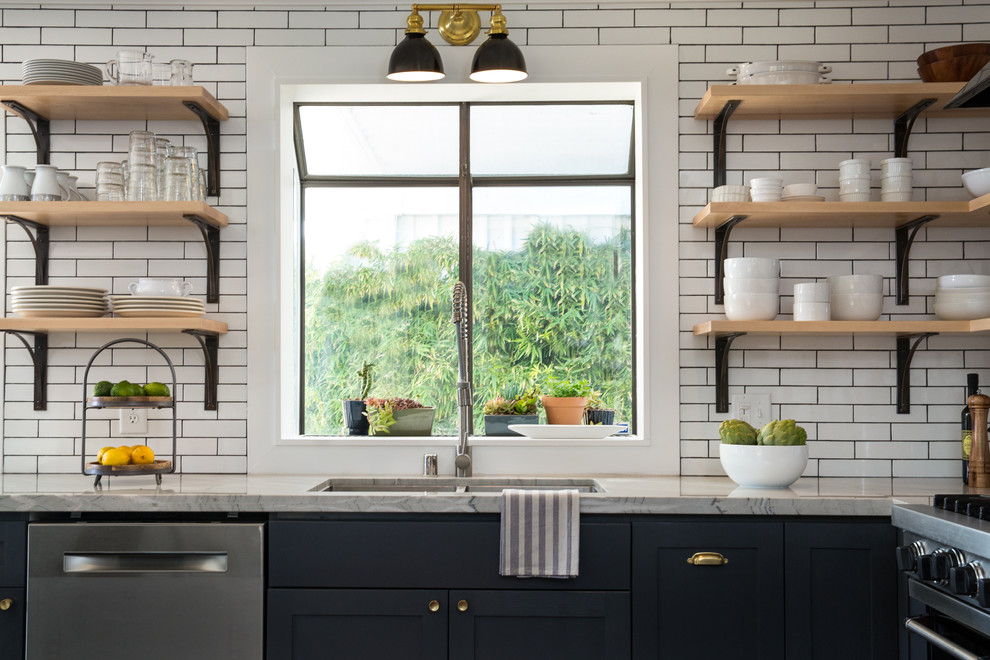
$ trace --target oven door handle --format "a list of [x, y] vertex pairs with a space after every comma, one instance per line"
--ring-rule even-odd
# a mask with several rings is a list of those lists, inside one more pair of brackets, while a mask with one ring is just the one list
[[951, 656], [960, 660], [990, 660], [987, 656], [979, 656], [973, 653], [945, 637], [939, 634], [927, 625], [931, 619], [926, 615], [906, 619], [904, 626], [907, 630], [919, 635]]

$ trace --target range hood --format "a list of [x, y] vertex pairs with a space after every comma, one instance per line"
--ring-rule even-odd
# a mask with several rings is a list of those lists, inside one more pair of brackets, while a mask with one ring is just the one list
[[944, 107], [945, 109], [956, 108], [975, 108], [990, 107], [990, 64], [986, 64]]

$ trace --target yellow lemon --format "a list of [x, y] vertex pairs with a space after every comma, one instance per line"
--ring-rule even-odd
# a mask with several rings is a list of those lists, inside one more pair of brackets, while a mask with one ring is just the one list
[[131, 455], [131, 460], [134, 464], [145, 465], [153, 463], [155, 456], [153, 450], [146, 446], [137, 446], [133, 451]]
[[105, 465], [112, 466], [127, 465], [130, 461], [130, 456], [129, 451], [125, 451], [119, 448], [112, 448], [105, 452], [102, 458], [102, 464]]
[[133, 450], [134, 449], [130, 446], [122, 445], [116, 448], [120, 450], [127, 454], [127, 455], [129, 459]]
[[102, 460], [105, 453], [111, 449], [115, 448], [111, 446], [107, 446], [100, 449], [96, 457], [96, 462], [102, 465]]

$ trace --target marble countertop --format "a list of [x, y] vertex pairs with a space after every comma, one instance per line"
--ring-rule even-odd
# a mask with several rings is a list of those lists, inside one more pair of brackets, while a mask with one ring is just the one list
[[[317, 475], [222, 475], [188, 474], [164, 475], [162, 485], [156, 488], [153, 476], [105, 477], [100, 488], [94, 488], [92, 477], [81, 475], [0, 474], [0, 512], [267, 512], [442, 513], [499, 512], [499, 492], [458, 493], [310, 492], [329, 477]], [[833, 516], [890, 516], [892, 503], [926, 503], [937, 492], [963, 492], [967, 489], [955, 478], [801, 478], [787, 489], [743, 489], [725, 477], [637, 477], [594, 475], [605, 492], [581, 495], [581, 513], [592, 514], [788, 515]]]

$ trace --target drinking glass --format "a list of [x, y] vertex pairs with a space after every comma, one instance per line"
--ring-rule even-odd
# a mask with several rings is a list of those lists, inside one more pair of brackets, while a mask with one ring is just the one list
[[193, 85], [193, 63], [187, 60], [181, 59], [174, 59], [169, 63], [170, 71], [170, 79], [169, 84], [173, 86], [188, 86]]
[[129, 166], [129, 173], [126, 186], [126, 197], [127, 201], [157, 201], [158, 199], [156, 175], [154, 165], [150, 164], [137, 164], [131, 163]]
[[172, 73], [171, 67], [169, 63], [152, 62], [152, 86], [167, 86], [171, 84], [170, 81]]
[[107, 183], [97, 183], [96, 201], [109, 201], [114, 202], [121, 201], [125, 201], [126, 195], [123, 184], [119, 183]]
[[118, 85], [152, 85], [152, 68], [153, 56], [149, 53], [138, 51], [122, 50], [117, 52], [117, 59], [108, 61], [106, 67], [109, 79]]
[[187, 201], [191, 200], [190, 187], [190, 164], [188, 158], [172, 156], [166, 159], [164, 182], [164, 201]]

